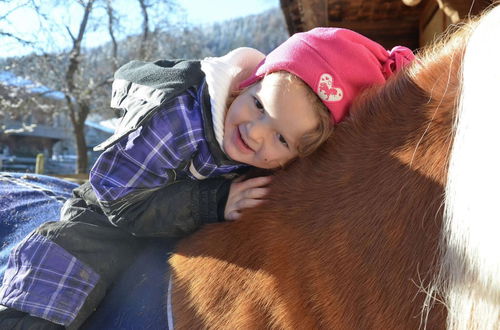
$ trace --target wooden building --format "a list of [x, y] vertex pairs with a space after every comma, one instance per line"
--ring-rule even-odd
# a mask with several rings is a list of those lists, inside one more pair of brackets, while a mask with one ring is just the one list
[[[41, 153], [45, 155], [46, 163], [46, 173], [55, 173], [59, 174], [75, 172], [76, 157], [75, 140], [71, 123], [66, 112], [63, 110], [66, 106], [62, 93], [50, 90], [25, 79], [17, 77], [13, 73], [2, 71], [0, 75], [0, 170], [34, 172], [36, 156]], [[85, 124], [85, 135], [88, 147], [89, 164], [93, 164], [99, 154], [91, 149], [96, 145], [112, 135], [113, 130], [91, 121], [87, 120]]]
[[490, 5], [494, 1], [482, 0], [280, 0], [282, 8], [290, 34], [305, 31], [318, 26], [350, 28], [380, 43], [388, 49], [396, 45], [404, 45], [412, 49], [416, 49], [426, 44], [433, 39], [435, 35], [445, 30], [448, 25], [457, 22], [467, 16], [477, 14]]

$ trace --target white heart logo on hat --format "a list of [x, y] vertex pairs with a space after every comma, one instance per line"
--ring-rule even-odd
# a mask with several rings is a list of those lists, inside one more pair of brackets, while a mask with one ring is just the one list
[[334, 83], [333, 78], [329, 73], [323, 73], [320, 78], [318, 86], [317, 91], [318, 96], [323, 100], [329, 102], [335, 102], [340, 101], [343, 97], [343, 92], [341, 88], [335, 87], [333, 83]]

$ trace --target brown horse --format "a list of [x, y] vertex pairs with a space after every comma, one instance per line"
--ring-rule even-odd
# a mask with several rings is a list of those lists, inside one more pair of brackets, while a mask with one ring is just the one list
[[500, 121], [500, 68], [500, 7], [478, 20], [463, 25], [443, 40], [418, 55], [418, 59], [383, 86], [370, 89], [353, 105], [351, 117], [336, 128], [330, 140], [310, 158], [298, 160], [285, 170], [276, 174], [269, 199], [263, 206], [246, 212], [241, 220], [207, 227], [182, 242], [170, 260], [173, 271], [173, 312], [175, 327], [181, 329], [420, 329], [496, 329], [500, 328], [500, 222], [494, 194], [500, 185], [498, 162], [500, 135], [495, 127]]

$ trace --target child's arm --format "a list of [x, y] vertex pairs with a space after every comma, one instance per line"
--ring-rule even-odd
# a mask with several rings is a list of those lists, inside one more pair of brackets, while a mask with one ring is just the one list
[[198, 229], [202, 224], [222, 221], [225, 203], [231, 180], [219, 177], [199, 181], [188, 179], [172, 183], [136, 200], [126, 198], [110, 203], [103, 201], [98, 202], [111, 223], [137, 236], [148, 237], [179, 237], [184, 236]]

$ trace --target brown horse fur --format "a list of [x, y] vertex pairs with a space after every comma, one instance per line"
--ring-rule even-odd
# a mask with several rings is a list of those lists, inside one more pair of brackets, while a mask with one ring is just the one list
[[439, 248], [443, 218], [444, 189], [453, 135], [454, 117], [461, 85], [461, 63], [467, 40], [474, 26], [470, 24], [454, 33], [451, 37], [420, 54], [411, 66], [399, 73], [384, 86], [374, 88], [364, 94], [353, 106], [351, 116], [337, 127], [329, 141], [312, 156], [295, 162], [288, 168], [276, 174], [271, 186], [272, 192], [262, 207], [246, 211], [239, 221], [208, 226], [181, 242], [170, 261], [173, 271], [173, 306], [176, 329], [418, 329], [425, 326], [429, 329], [441, 329], [446, 327], [447, 312], [438, 295], [429, 301], [427, 292], [439, 270], [440, 262]]

